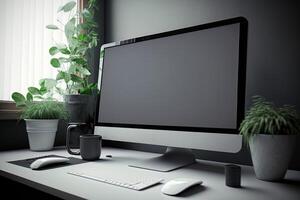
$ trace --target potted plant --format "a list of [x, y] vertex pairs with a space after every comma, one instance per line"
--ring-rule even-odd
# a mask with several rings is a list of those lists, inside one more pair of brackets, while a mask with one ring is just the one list
[[37, 102], [33, 102], [33, 95], [29, 92], [27, 93], [26, 98], [21, 94], [15, 91], [12, 95], [13, 100], [16, 102], [17, 107], [21, 107], [22, 109], [21, 119], [24, 119], [26, 123], [26, 128], [27, 130], [30, 149], [33, 151], [41, 151], [52, 150], [57, 130], [58, 124], [59, 119], [66, 119], [67, 113], [65, 109], [63, 104], [57, 101], [49, 100], [45, 100]]
[[263, 97], [257, 96], [253, 96], [253, 104], [249, 111], [247, 111], [246, 116], [240, 127], [240, 132], [250, 147], [251, 155], [255, 173], [258, 179], [269, 181], [278, 181], [284, 178], [286, 172], [295, 146], [296, 134], [300, 133], [300, 128], [299, 117], [293, 107], [286, 105], [282, 107], [276, 107], [273, 103], [266, 101]]
[[47, 28], [55, 31], [59, 30], [65, 32], [66, 44], [57, 44], [49, 49], [49, 52], [52, 57], [50, 64], [59, 71], [56, 77], [56, 89], [58, 93], [64, 96], [66, 107], [69, 112], [71, 122], [87, 122], [87, 105], [90, 100], [89, 98], [97, 89], [97, 84], [90, 82], [89, 78], [91, 74], [88, 59], [91, 49], [97, 46], [98, 36], [96, 31], [97, 25], [94, 20], [94, 16], [96, 0], [89, 0], [86, 8], [80, 11], [76, 11], [76, 1], [71, 1], [60, 7], [57, 12], [63, 15], [69, 16], [66, 22], [62, 22], [58, 17], [57, 25], [52, 24], [47, 26]]

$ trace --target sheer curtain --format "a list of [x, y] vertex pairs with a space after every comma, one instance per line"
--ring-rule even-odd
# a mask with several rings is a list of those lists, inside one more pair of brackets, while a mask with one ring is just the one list
[[56, 78], [57, 70], [50, 65], [50, 56], [48, 52], [49, 48], [56, 43], [60, 43], [65, 41], [64, 33], [61, 31], [52, 31], [45, 28], [47, 24], [58, 24], [57, 17], [61, 17], [60, 21], [62, 21], [69, 16], [64, 16], [62, 12], [59, 16], [57, 13], [58, 8], [71, 0], [0, 0], [0, 74], [0, 100], [11, 100], [11, 96], [12, 92], [17, 91], [26, 94], [28, 86], [34, 86], [38, 87], [38, 81], [42, 78]]

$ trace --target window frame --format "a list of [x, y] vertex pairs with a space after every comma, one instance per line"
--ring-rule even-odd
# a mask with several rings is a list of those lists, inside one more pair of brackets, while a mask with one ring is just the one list
[[8, 101], [0, 100], [0, 120], [4, 120], [17, 119], [19, 118], [21, 113], [21, 109], [16, 107], [16, 106], [15, 102], [11, 101]]

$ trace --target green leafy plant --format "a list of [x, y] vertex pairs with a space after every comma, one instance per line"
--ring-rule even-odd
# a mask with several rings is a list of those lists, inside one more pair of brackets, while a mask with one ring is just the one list
[[28, 91], [26, 95], [26, 97], [22, 94], [18, 92], [14, 92], [12, 95], [12, 98], [15, 102], [17, 107], [24, 107], [29, 103], [35, 100], [52, 101], [56, 99], [53, 97], [54, 89], [56, 85], [56, 81], [52, 79], [41, 79], [39, 82], [40, 87], [39, 88], [31, 86], [32, 87], [28, 87]]
[[55, 31], [63, 31], [67, 40], [67, 44], [57, 44], [49, 49], [49, 52], [52, 57], [50, 64], [59, 71], [56, 77], [56, 84], [55, 88], [58, 93], [62, 95], [65, 94], [92, 94], [93, 90], [97, 90], [97, 83], [89, 83], [89, 77], [91, 74], [87, 58], [91, 48], [97, 47], [98, 35], [96, 31], [97, 25], [94, 20], [95, 7], [96, 0], [89, 0], [87, 7], [80, 11], [75, 11], [76, 3], [75, 1], [71, 1], [60, 7], [57, 12], [61, 14], [68, 15], [68, 21], [64, 24], [59, 19], [57, 20], [58, 24], [56, 25], [52, 24], [45, 27]]
[[27, 105], [23, 110], [22, 113], [21, 118], [24, 119], [66, 119], [67, 117], [67, 113], [63, 104], [64, 103], [62, 103], [55, 101], [39, 101], [41, 102], [36, 102], [28, 104]]
[[253, 96], [253, 104], [249, 111], [247, 111], [245, 119], [242, 122], [240, 126], [240, 132], [244, 137], [245, 141], [248, 142], [254, 135], [259, 134], [296, 134], [300, 133], [300, 120], [298, 115], [294, 107], [287, 105], [282, 106], [284, 107], [277, 107], [271, 102], [266, 101], [263, 97], [259, 96]]
[[[20, 93], [19, 92], [15, 92], [12, 94], [12, 98], [15, 102], [17, 107], [22, 109], [22, 113], [20, 117], [23, 119], [67, 119], [68, 115], [68, 114], [63, 103], [59, 102], [55, 100], [51, 97], [45, 97], [46, 94], [43, 89], [45, 82], [42, 81], [41, 84], [42, 85], [40, 89], [33, 87], [29, 87], [28, 90], [26, 97]], [[34, 101], [34, 99], [37, 99], [41, 101]]]

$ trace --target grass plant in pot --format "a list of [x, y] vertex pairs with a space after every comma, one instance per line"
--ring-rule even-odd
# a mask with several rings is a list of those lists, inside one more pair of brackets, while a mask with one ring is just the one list
[[240, 132], [243, 136], [245, 141], [249, 144], [255, 173], [257, 178], [266, 181], [279, 181], [283, 179], [285, 175], [295, 147], [296, 135], [300, 133], [300, 121], [295, 109], [291, 106], [285, 105], [282, 107], [276, 107], [273, 103], [266, 101], [262, 96], [253, 96], [253, 104], [249, 111], [247, 111], [246, 116], [240, 127]]
[[[92, 49], [97, 46], [98, 36], [96, 31], [97, 25], [94, 19], [94, 14], [96, 7], [96, 0], [89, 0], [86, 7], [84, 9], [77, 11], [76, 1], [71, 1], [62, 6], [58, 10], [58, 15], [57, 24], [53, 24], [47, 25], [47, 28], [56, 31], [64, 31], [66, 39], [66, 44], [56, 44], [49, 49], [49, 52], [52, 57], [50, 64], [59, 71], [56, 77], [57, 82], [55, 87], [59, 94], [63, 95], [69, 115], [69, 122], [86, 122], [88, 118], [88, 106], [92, 94], [97, 93], [97, 84], [90, 81], [91, 67], [88, 61], [90, 57]], [[59, 15], [68, 16], [66, 21], [61, 21]]]
[[34, 103], [32, 95], [29, 91], [25, 97], [21, 94], [16, 92], [11, 95], [13, 99], [16, 103], [17, 107], [21, 107], [22, 109], [21, 119], [24, 119], [26, 123], [26, 128], [28, 135], [30, 150], [35, 151], [44, 151], [51, 150], [53, 147], [57, 130], [59, 119], [66, 119], [67, 113], [64, 107], [64, 104], [57, 101], [50, 100], [46, 100], [35, 102]]

